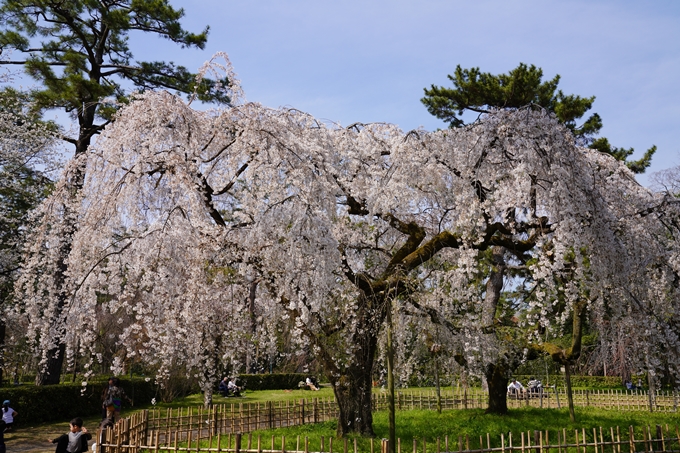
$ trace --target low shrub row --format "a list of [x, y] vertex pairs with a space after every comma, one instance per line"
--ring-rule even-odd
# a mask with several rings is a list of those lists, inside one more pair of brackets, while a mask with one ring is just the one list
[[[73, 383], [43, 386], [27, 385], [0, 388], [0, 401], [11, 400], [11, 407], [17, 411], [19, 415], [15, 421], [19, 425], [26, 423], [37, 423], [64, 420], [65, 423], [77, 416], [83, 417], [98, 414], [102, 409], [102, 393], [108, 382], [94, 382], [85, 386]], [[121, 386], [132, 400], [147, 405], [156, 394], [156, 387], [153, 380], [147, 381], [143, 379], [121, 379]], [[125, 400], [124, 407], [128, 404]]]
[[[623, 388], [623, 383], [621, 377], [617, 376], [587, 376], [573, 375], [571, 379], [572, 388], [597, 389], [612, 389]], [[566, 384], [564, 375], [550, 375], [547, 382], [545, 376], [536, 375], [536, 378], [542, 380], [544, 386], [547, 385], [556, 385], [563, 388]], [[513, 376], [526, 386], [531, 377], [528, 375]]]
[[247, 390], [272, 390], [297, 389], [299, 382], [304, 381], [310, 375], [301, 373], [278, 373], [274, 374], [243, 374], [239, 375], [239, 383], [245, 386]]

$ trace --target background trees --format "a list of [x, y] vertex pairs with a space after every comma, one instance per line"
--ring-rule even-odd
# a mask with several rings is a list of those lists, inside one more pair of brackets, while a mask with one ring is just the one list
[[[112, 119], [117, 108], [126, 102], [131, 90], [166, 89], [195, 96], [204, 101], [225, 103], [229, 101], [221, 87], [230, 84], [228, 79], [216, 81], [193, 74], [185, 68], [172, 63], [136, 61], [129, 46], [129, 34], [134, 31], [140, 31], [173, 41], [182, 47], [204, 47], [209, 29], [195, 35], [181, 28], [182, 9], [175, 10], [165, 1], [55, 1], [2, 1], [0, 8], [0, 48], [11, 50], [26, 58], [2, 59], [0, 65], [22, 65], [28, 74], [40, 84], [30, 93], [34, 110], [38, 112], [53, 109], [60, 109], [70, 114], [78, 126], [75, 136], [65, 135], [61, 138], [74, 146], [77, 164], [71, 166], [64, 178], [70, 186], [65, 189], [76, 199], [86, 179], [86, 160], [84, 156], [93, 139]], [[45, 233], [59, 238], [61, 250], [48, 256], [55, 261], [51, 264], [49, 284], [44, 281], [34, 282], [44, 288], [39, 291], [60, 299], [44, 316], [52, 318], [49, 329], [62, 331], [61, 318], [71, 289], [65, 286], [72, 237], [76, 229], [70, 207], [78, 202], [72, 199], [43, 213], [60, 218], [51, 231]], [[42, 344], [44, 366], [37, 379], [38, 384], [58, 383], [64, 356], [64, 345], [60, 336], [51, 336], [53, 344]], [[40, 242], [49, 241], [46, 237], [32, 239]]]
[[[14, 284], [18, 276], [26, 237], [32, 225], [31, 212], [47, 195], [52, 185], [51, 178], [59, 163], [55, 153], [53, 127], [40, 121], [38, 117], [29, 112], [30, 103], [25, 94], [12, 89], [3, 89], [0, 93], [0, 314], [0, 380], [7, 367], [5, 348], [7, 323], [12, 333], [17, 333], [11, 329], [13, 320], [10, 309], [13, 305]], [[13, 344], [15, 347], [23, 338], [16, 338]]]

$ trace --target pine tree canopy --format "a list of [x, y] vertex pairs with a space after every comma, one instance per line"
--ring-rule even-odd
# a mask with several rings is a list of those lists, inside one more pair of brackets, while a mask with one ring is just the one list
[[613, 147], [605, 137], [597, 137], [602, 127], [601, 117], [595, 112], [579, 124], [579, 121], [591, 108], [596, 96], [584, 97], [576, 95], [566, 95], [558, 89], [559, 75], [548, 81], [543, 81], [543, 72], [541, 68], [520, 63], [518, 67], [505, 74], [496, 75], [482, 72], [478, 68], [464, 69], [458, 64], [453, 75], [448, 75], [455, 88], [450, 88], [433, 85], [424, 89], [425, 95], [421, 101], [432, 115], [449, 123], [450, 127], [460, 127], [465, 124], [461, 116], [467, 111], [480, 113], [486, 113], [493, 109], [511, 109], [533, 104], [553, 112], [561, 123], [565, 125], [583, 144], [611, 155], [619, 160], [625, 161], [628, 167], [635, 173], [643, 173], [650, 164], [656, 147], [652, 146], [641, 159], [634, 161], [625, 160], [634, 152], [633, 148], [627, 149]]
[[[203, 49], [207, 41], [208, 27], [198, 34], [185, 31], [179, 23], [185, 12], [181, 9], [174, 9], [164, 0], [5, 0], [0, 3], [0, 49], [7, 55], [0, 64], [5, 65], [23, 65], [27, 73], [42, 85], [31, 93], [35, 107], [41, 110], [58, 108], [76, 114], [80, 128], [80, 138], [70, 140], [82, 151], [77, 142], [88, 140], [102, 129], [132, 90], [164, 89], [189, 95], [195, 94], [201, 101], [227, 103], [231, 100], [220, 87], [229, 86], [229, 80], [202, 79], [198, 87], [196, 75], [185, 68], [170, 62], [154, 61], [148, 62], [135, 60], [129, 45], [130, 32], [143, 32], [167, 39], [185, 48], [192, 47]], [[103, 124], [94, 124], [98, 118]]]

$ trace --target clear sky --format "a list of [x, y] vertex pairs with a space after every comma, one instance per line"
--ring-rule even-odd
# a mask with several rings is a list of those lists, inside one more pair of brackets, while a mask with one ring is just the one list
[[[290, 106], [344, 125], [359, 122], [392, 122], [407, 130], [420, 127], [430, 130], [446, 127], [443, 122], [431, 116], [420, 102], [424, 86], [450, 84], [446, 76], [459, 64], [465, 68], [478, 67], [485, 72], [504, 73], [523, 62], [543, 67], [545, 79], [561, 74], [560, 88], [566, 93], [597, 97], [592, 111], [601, 114], [604, 124], [602, 132], [614, 146], [636, 148], [635, 159], [654, 143], [659, 148], [648, 173], [680, 164], [680, 86], [680, 0], [629, 1], [625, 0], [469, 0], [333, 0], [171, 0], [172, 6], [185, 8], [184, 27], [195, 32], [210, 24], [209, 41], [205, 51], [185, 50], [159, 38], [132, 36], [132, 51], [140, 58], [169, 60], [195, 70], [216, 51], [227, 51], [240, 78], [248, 101], [256, 101], [271, 107]], [[646, 186], [647, 176], [637, 178]]]

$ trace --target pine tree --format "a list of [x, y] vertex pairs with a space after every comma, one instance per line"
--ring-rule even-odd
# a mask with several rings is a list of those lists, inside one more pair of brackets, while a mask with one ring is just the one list
[[[0, 3], [0, 48], [22, 58], [0, 60], [1, 65], [22, 65], [27, 73], [41, 85], [30, 93], [35, 109], [40, 112], [52, 109], [67, 111], [78, 124], [77, 135], [63, 138], [75, 147], [75, 158], [82, 162], [67, 176], [75, 199], [85, 180], [85, 156], [92, 139], [112, 121], [118, 106], [126, 102], [132, 90], [164, 89], [196, 96], [202, 101], [224, 103], [231, 101], [221, 88], [229, 85], [229, 80], [199, 79], [184, 67], [161, 61], [148, 62], [135, 60], [129, 45], [130, 32], [139, 31], [170, 40], [183, 48], [204, 48], [207, 40], [208, 28], [197, 34], [185, 31], [179, 23], [185, 11], [171, 7], [167, 0], [6, 0]], [[57, 312], [52, 314], [57, 331], [67, 300], [66, 276], [72, 237], [76, 229], [68, 204], [57, 210], [64, 220], [61, 232], [63, 239], [56, 269], [54, 294], [60, 298]], [[51, 351], [43, 351], [47, 363], [36, 379], [37, 385], [59, 383], [65, 348], [59, 340]]]
[[518, 67], [505, 74], [496, 75], [480, 72], [479, 68], [464, 69], [458, 64], [453, 75], [448, 75], [455, 88], [431, 85], [430, 89], [424, 88], [425, 95], [421, 100], [431, 114], [449, 123], [449, 127], [460, 127], [465, 124], [461, 116], [467, 111], [483, 114], [494, 108], [517, 108], [532, 104], [542, 107], [554, 113], [560, 122], [573, 132], [581, 144], [613, 156], [618, 160], [625, 161], [627, 166], [635, 173], [642, 173], [649, 167], [653, 155], [657, 148], [653, 145], [640, 160], [631, 161], [626, 159], [634, 153], [633, 147], [628, 149], [613, 147], [605, 137], [597, 137], [602, 127], [602, 118], [595, 112], [579, 125], [578, 122], [591, 108], [596, 96], [584, 98], [576, 95], [565, 95], [562, 91], [557, 89], [560, 79], [559, 75], [548, 81], [543, 81], [543, 72], [541, 68], [520, 63]]

